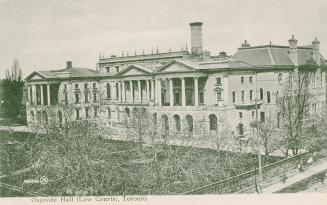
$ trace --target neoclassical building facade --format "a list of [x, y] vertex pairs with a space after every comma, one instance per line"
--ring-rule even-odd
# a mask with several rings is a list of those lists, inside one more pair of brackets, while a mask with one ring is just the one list
[[151, 117], [151, 121], [162, 124], [163, 129], [180, 131], [185, 123], [188, 130], [192, 131], [199, 127], [207, 131], [216, 130], [219, 123], [224, 123], [224, 129], [228, 127], [240, 135], [249, 135], [252, 131], [251, 123], [256, 120], [256, 104], [258, 108], [258, 116], [260, 121], [265, 121], [269, 118], [273, 119], [278, 129], [280, 120], [277, 102], [278, 98], [283, 95], [284, 89], [292, 89], [294, 77], [299, 66], [304, 65], [314, 65], [318, 67], [313, 76], [310, 83], [310, 113], [314, 115], [321, 113], [326, 104], [326, 80], [325, 71], [320, 67], [325, 66], [325, 61], [319, 51], [320, 42], [316, 39], [308, 46], [298, 46], [294, 36], [290, 39], [287, 46], [272, 45], [250, 46], [246, 40], [233, 56], [227, 56], [224, 51], [215, 56], [202, 48], [202, 22], [190, 23], [191, 31], [191, 49], [174, 52], [145, 54], [129, 56], [120, 56], [100, 57], [95, 70], [84, 68], [74, 67], [71, 62], [67, 62], [66, 68], [60, 70], [44, 71], [36, 71], [30, 74], [26, 79], [28, 98], [26, 105], [28, 123], [33, 124], [52, 121], [56, 123], [63, 123], [68, 120], [92, 120], [108, 126], [120, 128], [126, 128], [126, 123], [130, 122], [137, 111], [146, 109]]

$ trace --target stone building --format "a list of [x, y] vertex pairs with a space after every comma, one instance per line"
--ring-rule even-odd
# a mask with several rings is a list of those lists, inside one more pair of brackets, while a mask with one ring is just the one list
[[327, 64], [319, 52], [319, 42], [316, 38], [310, 46], [298, 46], [294, 36], [288, 41], [289, 45], [285, 46], [273, 45], [251, 46], [246, 40], [233, 56], [227, 56], [225, 52], [220, 52], [218, 56], [213, 56], [202, 47], [202, 22], [190, 23], [191, 31], [191, 47], [190, 51], [186, 48], [181, 51], [161, 53], [157, 51], [150, 54], [111, 56], [107, 58], [101, 56], [96, 66], [96, 70], [74, 67], [71, 62], [67, 62], [66, 68], [60, 70], [44, 71], [36, 71], [30, 74], [26, 79], [28, 94], [27, 108], [28, 124], [51, 120], [61, 124], [66, 120], [93, 120], [113, 127], [123, 127], [133, 119], [133, 115], [137, 110], [144, 109], [149, 111], [152, 121], [162, 125], [163, 129], [179, 131], [184, 123], [191, 132], [199, 126], [208, 131], [217, 129], [217, 124], [223, 122], [241, 136], [251, 133], [251, 123], [256, 119], [256, 103], [258, 107], [259, 121], [265, 121], [268, 117], [272, 118], [278, 127], [280, 123], [280, 117], [277, 104], [278, 97], [282, 96], [285, 88], [292, 89], [295, 74], [299, 66], [309, 64], [318, 66], [311, 83], [310, 92], [313, 96], [310, 100], [310, 111], [312, 115], [321, 113], [326, 101], [326, 92], [325, 71], [319, 67]]

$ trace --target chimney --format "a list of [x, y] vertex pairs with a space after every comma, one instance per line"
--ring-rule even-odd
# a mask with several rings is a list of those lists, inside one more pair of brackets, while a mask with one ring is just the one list
[[189, 24], [191, 28], [191, 54], [197, 56], [201, 55], [202, 53], [202, 22], [194, 22]]
[[224, 51], [220, 52], [219, 53], [218, 58], [226, 58], [227, 57], [227, 53]]
[[312, 43], [313, 50], [313, 54], [312, 56], [317, 65], [320, 66], [320, 54], [319, 52], [320, 42], [317, 38], [317, 36], [314, 41]]
[[250, 47], [250, 45], [247, 41], [246, 39], [243, 44], [241, 46], [242, 48], [246, 47]]
[[68, 68], [72, 68], [72, 61], [68, 61], [67, 60], [66, 65], [67, 70]]
[[297, 48], [297, 44], [298, 40], [294, 38], [294, 35], [292, 35], [292, 38], [288, 40], [289, 44], [289, 57], [293, 63], [295, 65], [293, 66], [298, 66], [298, 59]]

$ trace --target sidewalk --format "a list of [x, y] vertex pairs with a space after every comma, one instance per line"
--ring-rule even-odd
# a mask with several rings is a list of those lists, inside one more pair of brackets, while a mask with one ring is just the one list
[[296, 175], [291, 177], [287, 179], [285, 183], [284, 183], [280, 180], [276, 183], [263, 189], [263, 193], [274, 193], [290, 186], [294, 184], [310, 177], [322, 171], [327, 170], [327, 161], [325, 160], [315, 165], [310, 166], [305, 168], [304, 171], [304, 172], [296, 174]]

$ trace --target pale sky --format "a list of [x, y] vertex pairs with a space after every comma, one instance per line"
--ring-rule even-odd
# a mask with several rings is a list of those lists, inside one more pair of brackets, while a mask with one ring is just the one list
[[298, 45], [309, 45], [316, 36], [321, 41], [321, 52], [327, 59], [327, 0], [203, 0], [48, 0], [0, 0], [0, 78], [4, 77], [5, 70], [11, 66], [16, 57], [19, 61], [25, 77], [34, 70], [40, 70], [61, 69], [65, 67], [65, 61], [72, 60], [74, 66], [85, 67], [95, 69], [99, 53], [104, 53], [106, 57], [113, 54], [120, 56], [123, 50], [133, 56], [135, 50], [140, 54], [144, 50], [149, 53], [158, 46], [160, 51], [168, 51], [170, 46], [173, 50], [181, 50], [181, 46], [187, 44], [190, 48], [190, 32], [189, 23], [195, 21], [203, 21], [203, 39], [204, 49], [209, 50], [213, 55], [225, 50], [228, 54], [233, 54], [245, 39], [252, 45], [268, 44], [271, 40], [273, 44], [288, 45], [288, 40], [293, 33], [298, 40]]

